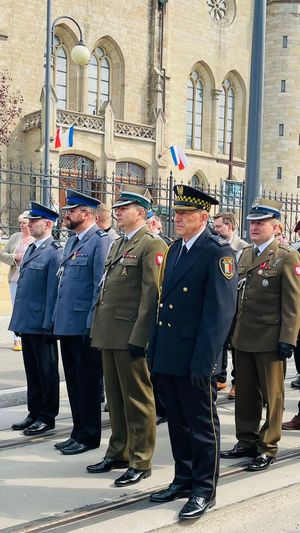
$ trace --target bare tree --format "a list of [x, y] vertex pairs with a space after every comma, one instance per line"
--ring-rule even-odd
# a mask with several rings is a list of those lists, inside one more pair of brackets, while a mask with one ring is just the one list
[[18, 89], [14, 92], [11, 91], [11, 84], [12, 80], [7, 71], [0, 71], [0, 146], [9, 144], [12, 128], [16, 119], [20, 116], [22, 109], [21, 105], [23, 101], [23, 97]]

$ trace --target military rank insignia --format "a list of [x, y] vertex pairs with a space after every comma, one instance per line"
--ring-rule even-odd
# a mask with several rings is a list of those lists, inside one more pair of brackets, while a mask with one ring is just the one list
[[234, 260], [232, 257], [228, 256], [226, 257], [222, 257], [219, 261], [219, 267], [221, 271], [221, 272], [226, 279], [230, 280], [233, 278], [234, 274]]

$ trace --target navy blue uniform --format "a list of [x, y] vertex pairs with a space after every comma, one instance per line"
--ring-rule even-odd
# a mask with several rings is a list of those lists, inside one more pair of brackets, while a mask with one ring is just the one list
[[95, 447], [99, 445], [101, 434], [101, 406], [100, 395], [102, 375], [101, 353], [95, 348], [91, 348], [89, 335], [94, 307], [99, 289], [99, 285], [104, 269], [105, 260], [111, 240], [107, 233], [103, 232], [94, 224], [76, 245], [77, 236], [73, 236], [69, 238], [66, 244], [62, 260], [58, 271], [59, 279], [58, 293], [54, 316], [54, 334], [60, 337], [62, 357], [73, 421], [73, 428], [71, 436], [77, 442]]
[[[222, 348], [230, 328], [236, 305], [237, 279], [234, 254], [227, 241], [211, 234], [206, 228], [182, 259], [175, 266], [183, 241], [179, 240], [169, 247], [157, 310], [157, 316], [150, 340], [148, 354], [151, 371], [157, 376], [166, 409], [173, 455], [175, 460], [175, 483], [189, 485], [195, 494], [207, 498], [214, 496], [219, 471], [219, 422], [215, 404], [217, 392], [215, 375], [219, 372], [222, 355]], [[211, 385], [205, 389], [199, 389], [191, 385], [190, 374], [211, 376]]]
[[62, 247], [51, 236], [32, 252], [34, 244], [30, 245], [25, 254], [21, 267], [12, 317], [9, 326], [10, 330], [21, 333], [24, 364], [27, 380], [28, 409], [31, 419], [51, 424], [58, 413], [59, 407], [59, 384], [57, 343], [51, 335], [52, 319], [57, 292], [57, 279], [56, 274], [62, 254]]

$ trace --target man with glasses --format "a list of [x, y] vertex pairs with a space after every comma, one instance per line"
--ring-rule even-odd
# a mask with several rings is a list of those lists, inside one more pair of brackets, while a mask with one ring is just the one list
[[65, 442], [56, 443], [55, 447], [65, 455], [79, 454], [91, 449], [99, 447], [101, 434], [101, 417], [100, 384], [102, 377], [102, 369], [100, 353], [97, 349], [90, 346], [90, 332], [93, 310], [97, 298], [99, 283], [103, 273], [105, 260], [111, 240], [107, 233], [100, 231], [95, 223], [96, 209], [100, 202], [96, 199], [70, 189], [67, 192], [67, 204], [64, 209], [64, 223], [68, 229], [72, 230], [76, 233], [68, 239], [58, 273], [59, 281], [58, 294], [54, 316], [54, 334], [60, 338], [62, 358], [73, 420], [73, 427], [70, 437]]

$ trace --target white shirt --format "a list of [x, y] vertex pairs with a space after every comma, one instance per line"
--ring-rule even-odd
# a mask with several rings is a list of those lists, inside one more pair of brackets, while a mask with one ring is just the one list
[[42, 239], [36, 240], [35, 239], [34, 243], [36, 247], [37, 248], [41, 246], [48, 238], [49, 240], [50, 235], [48, 235], [48, 236]]
[[77, 232], [76, 235], [77, 236], [79, 240], [83, 240], [82, 239], [89, 230], [94, 226], [96, 226], [96, 223], [94, 223], [85, 230], [78, 234]]
[[258, 247], [259, 252], [258, 256], [273, 242], [275, 238], [273, 235], [271, 239], [270, 239], [266, 242], [258, 246], [255, 245], [254, 248], [255, 251]]
[[182, 246], [181, 248], [185, 245], [187, 249], [188, 252], [192, 246], [199, 237], [204, 231], [207, 228], [205, 227], [200, 231], [194, 236], [189, 240], [186, 243], [183, 238], [182, 241]]
[[143, 227], [147, 224], [143, 224], [143, 225], [133, 231], [128, 234], [126, 234], [127, 239], [130, 240], [131, 240], [134, 235]]

